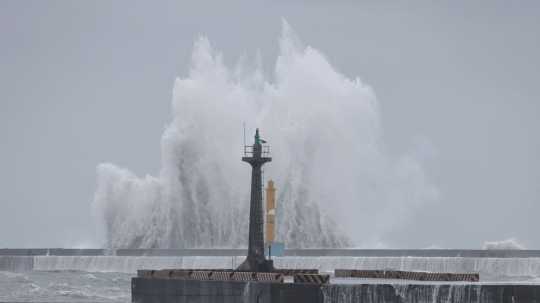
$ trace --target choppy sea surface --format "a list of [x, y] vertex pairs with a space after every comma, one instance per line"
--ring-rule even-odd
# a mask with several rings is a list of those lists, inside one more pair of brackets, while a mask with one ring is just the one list
[[0, 271], [0, 302], [115, 302], [131, 302], [130, 283], [133, 274], [112, 272], [91, 272], [73, 270], [49, 271], [29, 270], [31, 271]]

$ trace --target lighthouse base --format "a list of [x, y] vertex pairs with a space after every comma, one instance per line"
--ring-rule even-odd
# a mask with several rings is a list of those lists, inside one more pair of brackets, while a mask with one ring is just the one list
[[278, 272], [274, 267], [273, 264], [273, 260], [267, 260], [264, 258], [258, 258], [250, 257], [249, 254], [245, 261], [238, 266], [235, 270], [235, 271], [244, 272], [263, 272], [267, 273]]

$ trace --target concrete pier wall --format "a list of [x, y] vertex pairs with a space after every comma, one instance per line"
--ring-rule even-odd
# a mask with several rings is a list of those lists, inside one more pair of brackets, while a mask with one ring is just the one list
[[30, 256], [0, 256], [0, 271], [8, 271], [29, 270], [34, 270], [34, 257]]
[[384, 303], [389, 302], [404, 303], [408, 302], [413, 303], [496, 303], [540, 303], [540, 285], [510, 285], [498, 284], [486, 285], [464, 284], [447, 284], [443, 285], [437, 284], [399, 284], [395, 285], [387, 284], [331, 284], [322, 287], [324, 303], [351, 303], [355, 302], [370, 303]]
[[[273, 257], [275, 268], [304, 269], [317, 269], [321, 272], [332, 272], [336, 269], [350, 269], [412, 271], [458, 273], [479, 273], [483, 275], [500, 276], [499, 280], [517, 276], [540, 277], [540, 258], [475, 258], [453, 257], [443, 258], [437, 257], [294, 257]], [[136, 273], [137, 269], [168, 269], [195, 268], [202, 269], [225, 268], [230, 269], [235, 268], [245, 260], [245, 256], [165, 256], [86, 256], [82, 255], [68, 256], [47, 255], [43, 256], [0, 256], [0, 270], [71, 270]], [[485, 276], [479, 279], [484, 280]]]
[[212, 281], [196, 280], [132, 278], [132, 302], [151, 303], [244, 303], [252, 302], [267, 303], [275, 302], [278, 303], [312, 303], [323, 302], [322, 294], [320, 285], [306, 284], [278, 283], [251, 282], [235, 281]]
[[489, 285], [467, 284], [330, 284], [323, 285], [309, 284], [277, 283], [227, 281], [210, 281], [196, 280], [132, 278], [132, 302], [149, 303], [165, 302], [221, 303], [255, 302], [264, 303], [432, 303], [540, 303], [540, 285], [527, 285], [493, 284]]

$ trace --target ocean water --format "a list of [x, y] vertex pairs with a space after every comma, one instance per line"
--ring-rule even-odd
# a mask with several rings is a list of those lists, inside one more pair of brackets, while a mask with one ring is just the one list
[[37, 302], [131, 302], [130, 284], [133, 274], [113, 272], [91, 272], [75, 270], [54, 270], [50, 271], [36, 270], [26, 270], [20, 271], [17, 270], [13, 271], [0, 271], [0, 302]]

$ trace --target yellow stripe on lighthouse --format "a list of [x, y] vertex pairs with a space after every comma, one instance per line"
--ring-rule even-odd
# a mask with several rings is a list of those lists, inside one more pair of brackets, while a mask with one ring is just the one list
[[274, 181], [270, 180], [268, 182], [268, 186], [266, 189], [266, 243], [273, 243], [275, 239], [274, 237], [275, 231], [275, 193], [276, 189], [274, 187]]

